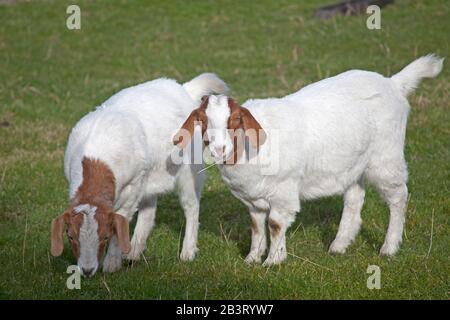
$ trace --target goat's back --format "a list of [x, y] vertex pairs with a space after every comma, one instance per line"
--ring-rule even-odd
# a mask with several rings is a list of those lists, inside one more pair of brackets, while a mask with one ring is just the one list
[[[378, 159], [390, 152], [402, 155], [405, 129], [409, 104], [390, 78], [386, 78], [376, 73], [356, 70], [352, 70], [310, 85], [293, 94], [280, 99], [266, 99], [250, 100], [244, 104], [269, 135], [274, 134], [278, 135], [278, 147], [271, 150], [278, 150], [279, 158], [279, 171], [275, 180], [282, 177], [296, 178], [301, 184], [302, 198], [313, 198], [341, 193], [351, 184], [363, 174], [374, 158]], [[273, 148], [273, 145], [264, 145], [260, 148]], [[269, 144], [275, 142], [268, 139]]]
[[167, 156], [173, 147], [171, 140], [172, 134], [177, 130], [193, 107], [194, 103], [182, 86], [172, 80], [164, 79], [159, 79], [121, 90], [111, 97], [95, 110], [84, 116], [73, 129], [70, 135], [65, 156], [65, 175], [71, 185], [71, 190], [76, 190], [81, 180], [81, 159], [84, 157], [99, 158], [110, 166], [118, 183], [127, 183], [136, 176], [142, 176], [142, 171], [157, 166], [164, 166]]

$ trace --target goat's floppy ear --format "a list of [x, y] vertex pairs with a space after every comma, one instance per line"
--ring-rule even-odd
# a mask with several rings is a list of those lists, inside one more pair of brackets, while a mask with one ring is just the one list
[[204, 95], [201, 99], [201, 104], [199, 108], [199, 111], [203, 112], [204, 118], [203, 116], [203, 121], [206, 123], [202, 123], [202, 135], [203, 141], [206, 146], [209, 145], [209, 140], [207, 135], [206, 133], [205, 135], [208, 123], [208, 121], [206, 115], [206, 109], [208, 105], [209, 101], [209, 97], [208, 95]]
[[191, 113], [187, 119], [183, 124], [181, 128], [176, 134], [173, 138], [173, 144], [177, 146], [182, 149], [185, 147], [192, 138], [194, 133], [195, 126], [195, 122], [198, 121], [198, 110], [196, 109], [191, 112]]
[[68, 212], [64, 212], [64, 213], [52, 220], [51, 227], [51, 252], [52, 256], [59, 256], [62, 254], [64, 247], [63, 237], [68, 216]]
[[114, 225], [118, 240], [119, 247], [123, 253], [128, 253], [131, 249], [131, 247], [129, 235], [129, 224], [127, 219], [121, 215], [114, 213], [113, 212], [114, 221]]
[[[193, 137], [196, 122], [202, 121], [203, 122], [207, 122], [207, 119], [204, 113], [208, 104], [208, 96], [203, 96], [201, 100], [202, 101], [198, 109], [193, 110], [187, 119], [183, 124], [181, 128], [173, 138], [173, 144], [177, 146], [182, 149], [184, 148]], [[202, 136], [206, 132], [207, 123], [202, 123]], [[205, 144], [208, 144], [207, 138], [205, 140]]]
[[252, 115], [248, 109], [243, 107], [240, 107], [241, 116], [244, 130], [250, 141], [253, 147], [257, 148], [265, 143], [266, 139], [266, 134], [264, 130], [254, 117]]

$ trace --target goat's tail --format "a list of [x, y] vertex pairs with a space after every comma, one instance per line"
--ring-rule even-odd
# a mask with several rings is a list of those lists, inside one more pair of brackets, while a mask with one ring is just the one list
[[405, 67], [399, 72], [391, 77], [391, 78], [398, 87], [403, 95], [406, 97], [415, 90], [418, 86], [422, 78], [434, 78], [442, 71], [444, 58], [437, 57], [433, 54], [428, 54], [430, 55], [423, 56], [417, 59]]
[[227, 94], [229, 91], [227, 84], [216, 75], [213, 73], [204, 73], [183, 84], [184, 88], [192, 98], [194, 101], [199, 102], [204, 95], [215, 94]]

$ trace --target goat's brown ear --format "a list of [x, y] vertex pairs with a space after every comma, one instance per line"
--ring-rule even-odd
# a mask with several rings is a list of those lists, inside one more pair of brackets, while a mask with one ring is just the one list
[[[201, 103], [198, 109], [193, 110], [187, 119], [183, 124], [181, 128], [173, 138], [173, 144], [177, 146], [182, 149], [187, 145], [189, 141], [193, 138], [196, 122], [207, 122], [207, 119], [205, 113], [206, 108], [209, 102], [209, 96], [204, 95], [201, 99]], [[207, 127], [207, 123], [202, 123], [202, 135], [204, 135]], [[207, 145], [209, 142], [206, 137], [204, 141]]]
[[128, 253], [131, 249], [131, 247], [129, 235], [129, 224], [127, 219], [121, 215], [117, 214], [118, 213], [113, 213], [114, 221], [114, 225], [118, 240], [119, 247], [123, 253]]
[[266, 139], [266, 134], [264, 130], [258, 122], [253, 116], [247, 108], [240, 107], [241, 117], [242, 118], [243, 128], [251, 143], [254, 148], [258, 148], [265, 143]]
[[64, 213], [52, 220], [51, 227], [51, 252], [52, 256], [59, 256], [62, 254], [64, 247], [63, 237], [66, 225], [68, 221], [68, 217], [69, 213], [68, 212], [64, 212]]
[[177, 146], [182, 149], [187, 145], [192, 138], [194, 133], [195, 126], [195, 122], [198, 121], [198, 111], [196, 108], [195, 110], [191, 112], [191, 113], [187, 119], [183, 124], [181, 128], [175, 135], [173, 138], [173, 144]]

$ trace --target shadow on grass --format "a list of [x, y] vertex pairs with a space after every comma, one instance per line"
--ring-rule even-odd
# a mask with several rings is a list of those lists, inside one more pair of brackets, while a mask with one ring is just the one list
[[[219, 237], [223, 241], [227, 242], [231, 241], [235, 243], [243, 257], [247, 254], [250, 247], [251, 237], [251, 225], [250, 218], [247, 207], [227, 191], [221, 192], [214, 192], [209, 191], [204, 193], [201, 204], [200, 221], [200, 233], [205, 231]], [[304, 228], [305, 232], [315, 229], [319, 229], [321, 240], [326, 248], [329, 246], [336, 234], [341, 215], [343, 204], [341, 197], [332, 197], [302, 203], [302, 207], [301, 212], [297, 214], [296, 220], [288, 230], [288, 234], [299, 228]], [[184, 215], [180, 206], [176, 195], [170, 194], [161, 197], [158, 202], [157, 224], [165, 224], [178, 233], [182, 230], [184, 235]]]

